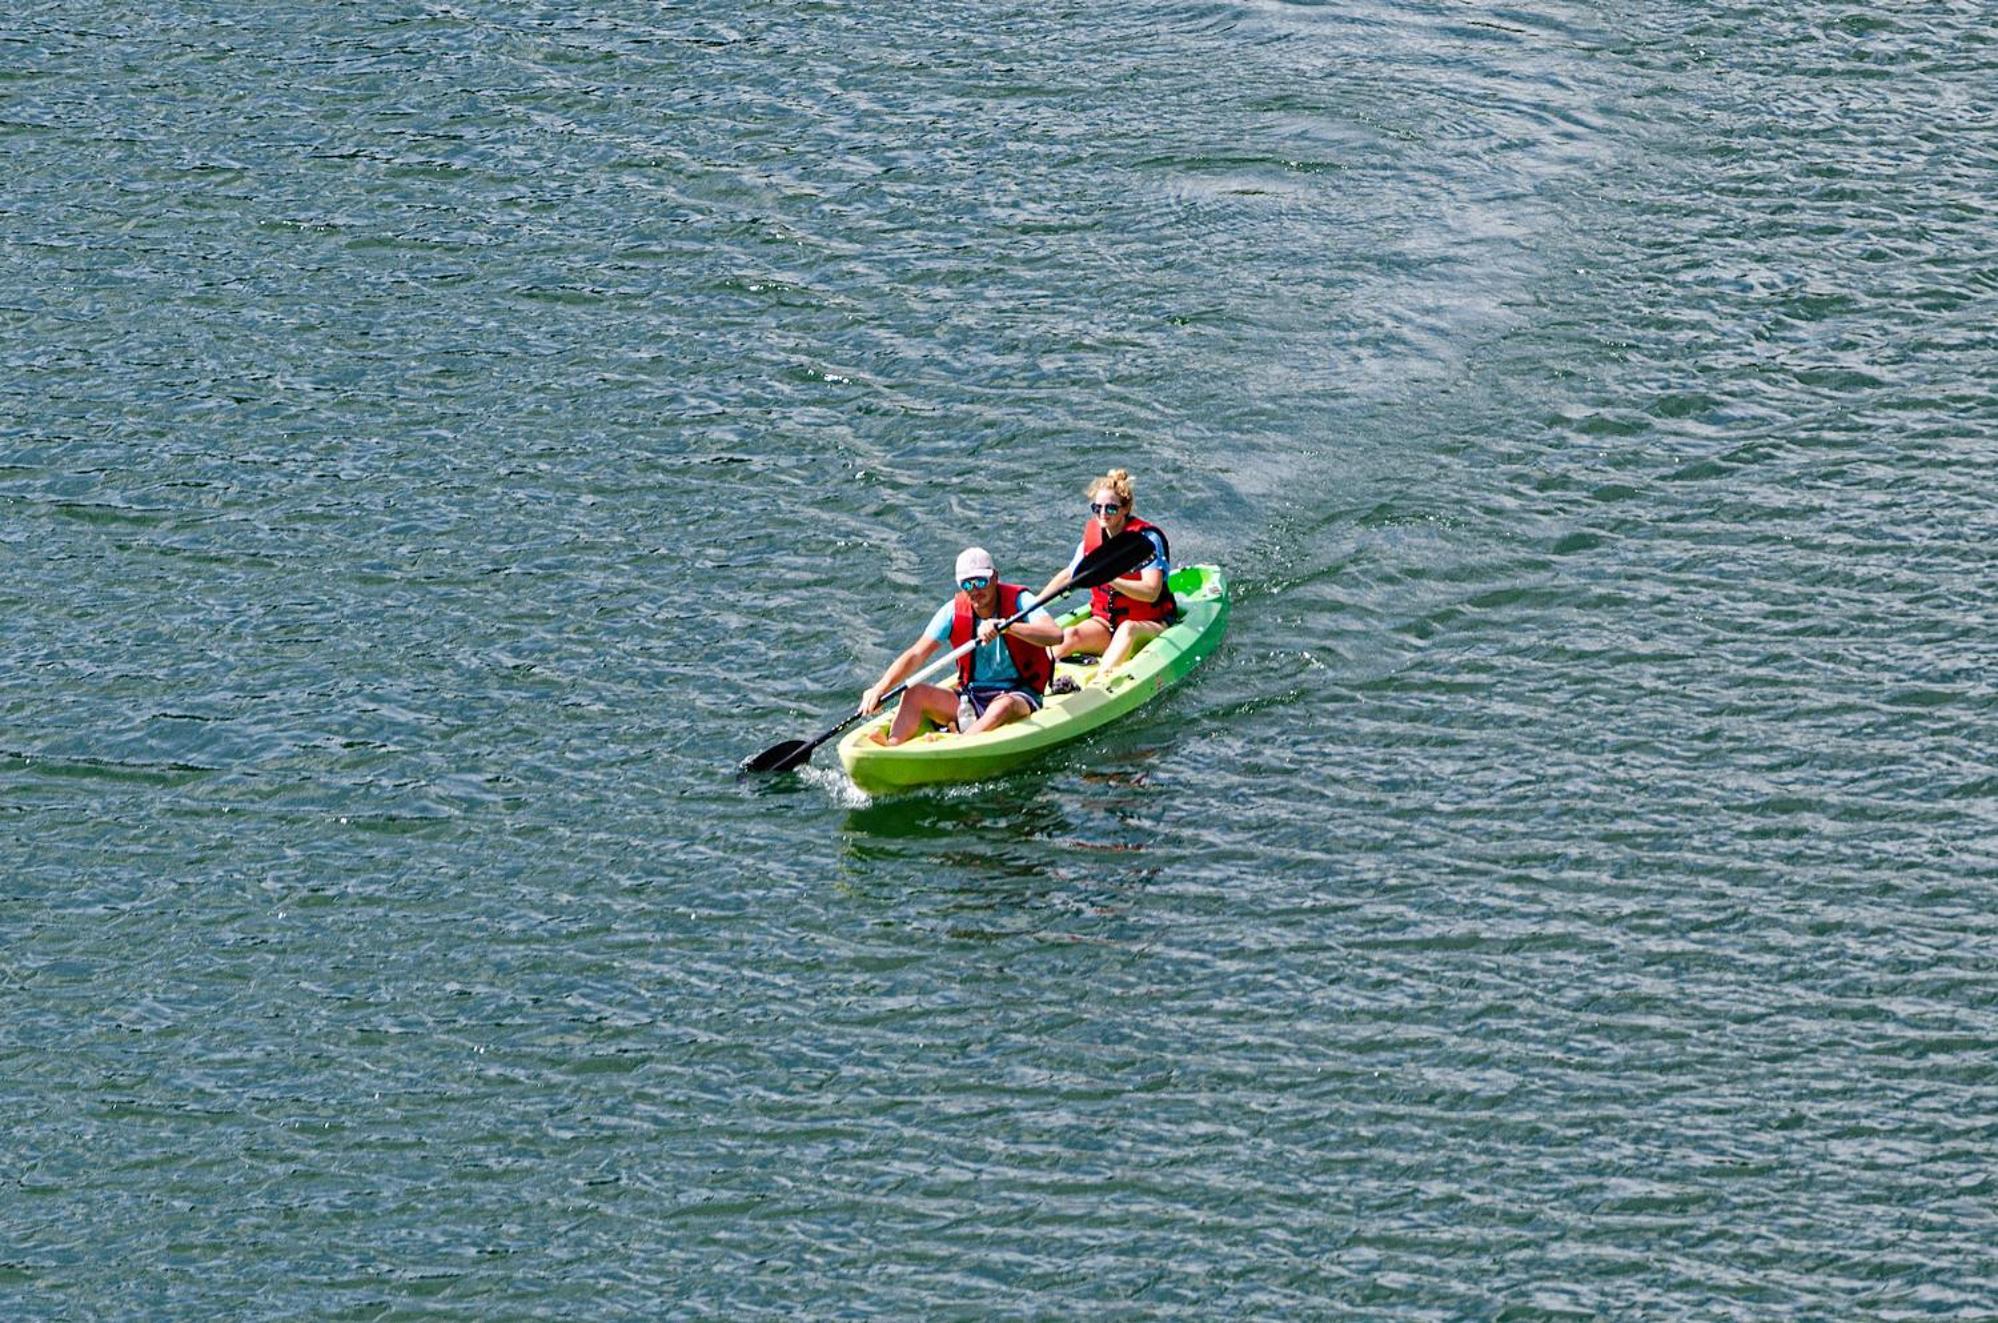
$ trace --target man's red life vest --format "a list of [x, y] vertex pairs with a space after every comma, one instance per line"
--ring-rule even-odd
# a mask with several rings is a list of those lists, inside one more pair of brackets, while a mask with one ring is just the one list
[[[1045, 693], [1053, 675], [1054, 663], [1045, 647], [1025, 642], [1010, 631], [1000, 635], [1020, 675], [1022, 685], [1037, 694]], [[950, 638], [953, 650], [973, 640], [978, 622], [967, 593], [961, 591], [955, 596]], [[997, 616], [1003, 620], [1019, 612], [1019, 597], [1026, 590], [1020, 585], [1000, 583], [998, 589]], [[968, 652], [956, 659], [960, 691], [967, 689], [973, 682], [974, 652]]]
[[[1112, 631], [1125, 620], [1169, 622], [1176, 613], [1176, 602], [1169, 587], [1163, 587], [1159, 598], [1151, 603], [1114, 592], [1105, 584], [1094, 589], [1091, 598], [1092, 615], [1108, 620]], [[1086, 520], [1082, 540], [1083, 552], [1085, 556], [1097, 549], [1105, 541], [1102, 523], [1091, 516]], [[1162, 545], [1166, 560], [1170, 563], [1169, 543], [1163, 530], [1133, 515], [1126, 518], [1125, 531], [1155, 534]]]

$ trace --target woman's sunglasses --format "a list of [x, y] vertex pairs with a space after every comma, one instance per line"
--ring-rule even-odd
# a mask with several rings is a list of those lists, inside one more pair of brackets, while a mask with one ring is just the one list
[[992, 582], [991, 576], [976, 576], [962, 579], [959, 582], [960, 588], [967, 592], [982, 590]]
[[1121, 510], [1123, 506], [1121, 502], [1105, 503], [1090, 502], [1088, 509], [1094, 514], [1101, 516], [1109, 516]]

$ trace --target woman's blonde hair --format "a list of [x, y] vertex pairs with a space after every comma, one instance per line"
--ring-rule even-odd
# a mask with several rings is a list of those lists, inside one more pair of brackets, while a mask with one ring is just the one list
[[1133, 485], [1128, 469], [1117, 468], [1111, 470], [1103, 477], [1093, 480], [1086, 488], [1084, 492], [1085, 497], [1092, 497], [1101, 490], [1108, 488], [1114, 491], [1122, 504], [1129, 508], [1133, 503]]

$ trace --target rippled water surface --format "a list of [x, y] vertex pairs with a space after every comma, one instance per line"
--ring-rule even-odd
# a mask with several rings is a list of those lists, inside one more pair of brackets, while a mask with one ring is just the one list
[[[274, 4], [28, 4], [0, 22], [0, 1175], [0, 1297], [10, 1318], [1970, 1318], [1998, 1314], [1998, 372], [1998, 40], [1987, 5], [1286, 4]], [[822, 750], [806, 775], [739, 783], [736, 759], [836, 721], [945, 594], [953, 552], [976, 540], [1037, 585], [1074, 544], [1086, 479], [1114, 464], [1137, 473], [1140, 510], [1234, 579], [1231, 637], [1193, 680], [1139, 717], [1003, 781], [868, 802]]]

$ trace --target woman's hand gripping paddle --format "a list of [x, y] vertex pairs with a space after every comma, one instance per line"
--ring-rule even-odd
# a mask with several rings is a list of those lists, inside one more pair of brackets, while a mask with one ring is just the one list
[[[1001, 632], [1025, 618], [1030, 612], [1075, 592], [1096, 587], [1134, 571], [1152, 559], [1156, 549], [1147, 537], [1132, 530], [1108, 540], [1080, 561], [1069, 581], [1047, 600], [1013, 614], [999, 623]], [[868, 714], [857, 711], [812, 740], [789, 740], [776, 744], [739, 764], [742, 773], [771, 773], [791, 770], [807, 762], [815, 749]], [[978, 645], [975, 638], [925, 667], [879, 700], [883, 706], [899, 697], [909, 686], [940, 673]]]

